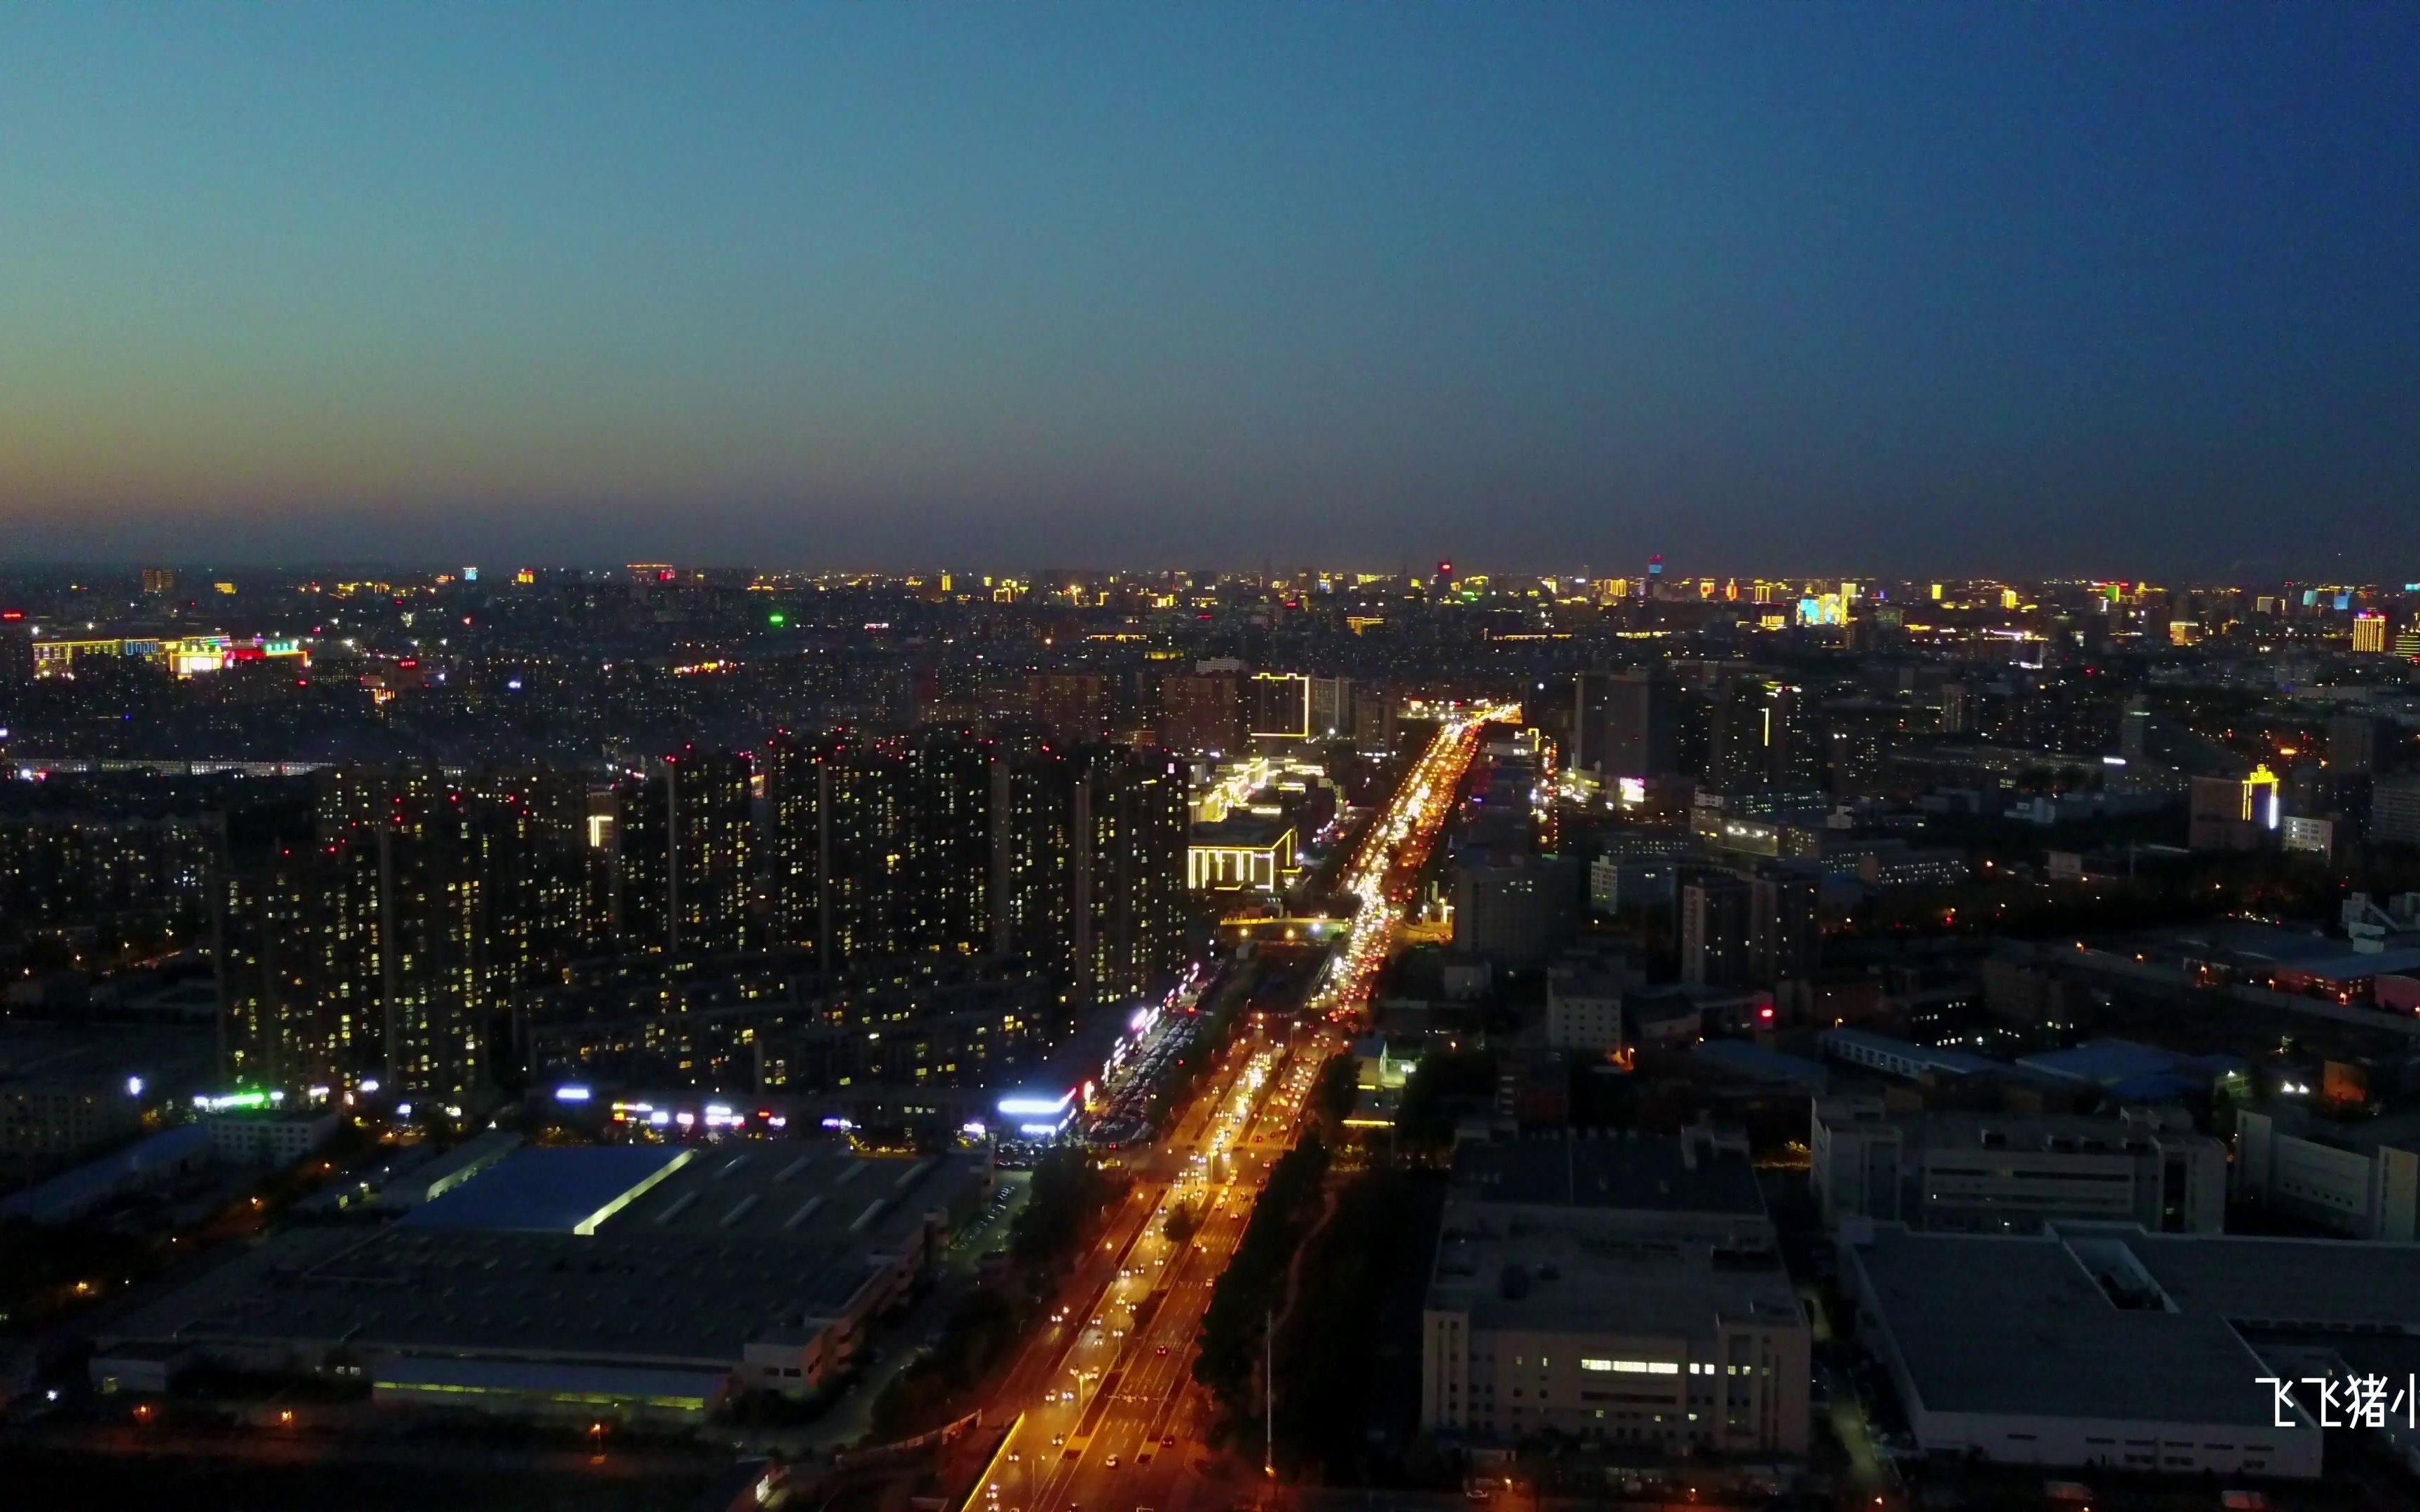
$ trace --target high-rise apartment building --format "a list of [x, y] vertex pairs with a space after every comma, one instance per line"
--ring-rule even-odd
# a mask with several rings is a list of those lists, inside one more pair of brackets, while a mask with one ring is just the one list
[[1581, 672], [1575, 677], [1572, 733], [1574, 747], [1569, 764], [1608, 780], [1625, 777], [1641, 779], [1671, 773], [1677, 764], [1677, 689], [1668, 678], [1651, 669], [1633, 669], [1612, 672]]
[[1729, 794], [1769, 786], [1805, 792], [1822, 786], [1825, 750], [1810, 702], [1802, 688], [1751, 678], [1735, 684], [1718, 699], [1712, 711], [1705, 776], [1709, 786]]
[[1160, 685], [1160, 715], [1157, 730], [1160, 745], [1171, 750], [1185, 753], [1228, 753], [1244, 748], [1244, 706], [1240, 680], [1231, 672], [1171, 674]]
[[687, 750], [664, 758], [653, 770], [628, 778], [617, 785], [615, 890], [618, 933], [626, 949], [695, 954], [742, 950], [755, 943], [749, 908], [753, 839], [752, 810], [752, 764], [745, 754]]
[[930, 731], [912, 737], [870, 739], [843, 735], [775, 740], [768, 755], [767, 779], [773, 921], [778, 939], [806, 949], [830, 971], [879, 958], [924, 953], [969, 956], [988, 949], [996, 780], [1000, 760], [991, 743], [955, 731]]
[[1162, 750], [1096, 747], [1073, 750], [1038, 750], [1015, 757], [1001, 781], [1001, 810], [996, 840], [994, 934], [999, 949], [1065, 972], [1074, 1008], [1113, 1005], [1146, 995], [1180, 970], [1186, 956], [1186, 866], [1189, 824], [1187, 775], [1182, 764]]
[[1245, 682], [1247, 733], [1256, 740], [1280, 739], [1308, 739], [1312, 733], [1312, 678], [1305, 674], [1258, 672]]
[[2373, 774], [2378, 770], [2384, 728], [2376, 717], [2364, 714], [2342, 714], [2331, 717], [2325, 724], [2326, 766], [2341, 774]]
[[230, 814], [212, 882], [224, 1061], [238, 1085], [301, 1088], [379, 1076], [400, 1093], [452, 1103], [473, 1099], [490, 1083], [494, 1044], [508, 1033], [520, 995], [549, 975], [582, 941], [587, 856], [581, 839], [585, 785], [567, 774], [535, 771], [450, 776], [429, 766], [339, 767], [322, 774], [308, 802], [266, 805]]
[[1100, 673], [1048, 672], [1033, 674], [1029, 680], [1029, 700], [1033, 715], [1055, 741], [1084, 743], [1108, 739], [1116, 714], [1111, 679]]
[[830, 970], [893, 955], [989, 955], [1022, 959], [1064, 983], [1071, 1008], [1132, 1000], [1180, 968], [1185, 955], [1188, 778], [1184, 764], [1165, 751], [1096, 745], [1012, 749], [953, 732], [933, 732], [907, 740], [869, 741], [845, 736], [774, 743], [768, 772], [772, 912], [781, 939], [809, 949]]
[[1767, 866], [1751, 871], [1728, 869], [1702, 872], [1683, 883], [1680, 903], [1681, 965], [1683, 984], [1713, 987], [1771, 987], [1786, 980], [1804, 978], [1814, 969], [1820, 955], [1819, 887], [1814, 877], [1784, 867]]
[[1349, 738], [1355, 733], [1355, 687], [1350, 679], [1342, 677], [1311, 677], [1310, 681], [1310, 689], [1308, 732], [1311, 739]]
[[1355, 695], [1353, 737], [1357, 749], [1367, 752], [1391, 750], [1396, 738], [1397, 703], [1390, 690], [1382, 685], [1358, 687]]

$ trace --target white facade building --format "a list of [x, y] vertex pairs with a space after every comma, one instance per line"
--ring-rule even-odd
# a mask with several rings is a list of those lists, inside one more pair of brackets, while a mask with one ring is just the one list
[[1807, 1446], [1811, 1329], [1777, 1252], [1743, 1141], [1699, 1127], [1676, 1137], [1528, 1139], [1460, 1148], [1423, 1315], [1422, 1425], [1427, 1431], [1511, 1444], [1549, 1432], [1676, 1454], [1696, 1450], [1796, 1457]]
[[2127, 1109], [2117, 1117], [1949, 1112], [1891, 1114], [1878, 1097], [1817, 1098], [1811, 1119], [1810, 1183], [1828, 1227], [1857, 1217], [1903, 1222], [1930, 1230], [1995, 1233], [2030, 1231], [2057, 1219], [2134, 1222], [2157, 1231], [2216, 1233], [2224, 1227], [2227, 1162], [2224, 1143], [2195, 1132], [2176, 1110]]
[[2420, 1250], [2409, 1245], [2150, 1233], [2134, 1225], [2061, 1224], [2035, 1236], [1942, 1235], [1855, 1221], [1841, 1231], [1842, 1282], [1858, 1306], [1858, 1335], [1885, 1366], [1923, 1451], [2026, 1465], [2111, 1468], [2148, 1473], [2312, 1478], [2320, 1474], [2322, 1440], [2318, 1388], [2300, 1384], [2282, 1398], [2271, 1381], [2295, 1382], [2323, 1358], [2353, 1372], [2384, 1373], [2420, 1330]]
[[2276, 1114], [2246, 1110], [2238, 1115], [2236, 1188], [2239, 1196], [2357, 1239], [2408, 1242], [2420, 1238], [2420, 1138], [2376, 1138], [2381, 1130], [2319, 1132], [2307, 1119], [2281, 1119]]

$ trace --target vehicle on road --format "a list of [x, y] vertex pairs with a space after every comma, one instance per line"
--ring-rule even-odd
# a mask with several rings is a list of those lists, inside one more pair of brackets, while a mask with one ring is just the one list
[[1112, 1454], [1105, 1460], [1105, 1467], [1109, 1469], [1115, 1469], [1121, 1466], [1121, 1457]]

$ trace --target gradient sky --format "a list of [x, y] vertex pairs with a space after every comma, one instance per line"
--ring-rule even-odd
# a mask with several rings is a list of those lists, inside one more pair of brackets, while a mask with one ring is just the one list
[[1618, 572], [1660, 548], [1681, 571], [2323, 573], [2420, 580], [2420, 7], [2397, 5], [717, 5], [13, 4], [0, 8], [0, 560], [750, 562], [796, 565], [1238, 565], [1423, 561]]

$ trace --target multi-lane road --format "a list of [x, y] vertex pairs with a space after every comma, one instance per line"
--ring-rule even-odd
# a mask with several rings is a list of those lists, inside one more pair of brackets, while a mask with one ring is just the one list
[[[1018, 1357], [993, 1405], [1024, 1414], [969, 1504], [970, 1512], [1103, 1512], [1109, 1508], [1179, 1512], [1201, 1500], [1208, 1405], [1190, 1380], [1193, 1348], [1216, 1282], [1240, 1241], [1271, 1160], [1295, 1141], [1319, 1067], [1342, 1043], [1324, 1028], [1286, 1040], [1237, 1046], [1178, 1123], [1159, 1179], [1139, 1182], [1063, 1295], [1066, 1300]], [[1198, 1227], [1186, 1243], [1170, 1240], [1165, 1222], [1180, 1206], [1199, 1215]]]
[[1444, 722], [1382, 811], [1369, 826], [1344, 877], [1345, 889], [1356, 901], [1355, 914], [1313, 992], [1310, 1007], [1340, 1024], [1355, 1024], [1365, 1011], [1373, 987], [1394, 945], [1407, 898], [1448, 816], [1487, 722], [1513, 715], [1508, 706], [1480, 709]]
[[[1204, 1478], [1210, 1405], [1191, 1381], [1192, 1351], [1217, 1280], [1239, 1243], [1271, 1162], [1297, 1138], [1321, 1066], [1341, 1050], [1393, 942], [1408, 892], [1446, 819], [1486, 722], [1509, 711], [1483, 709], [1444, 724], [1369, 827], [1345, 876], [1357, 915], [1313, 990], [1305, 1022], [1286, 1037], [1232, 1046], [1156, 1154], [1136, 1163], [1141, 1177], [1061, 1292], [1063, 1304], [1027, 1344], [991, 1401], [993, 1411], [1021, 1413], [964, 1512], [1183, 1512], [1223, 1493]], [[1180, 1207], [1199, 1215], [1188, 1242], [1171, 1241], [1165, 1223]]]

